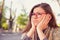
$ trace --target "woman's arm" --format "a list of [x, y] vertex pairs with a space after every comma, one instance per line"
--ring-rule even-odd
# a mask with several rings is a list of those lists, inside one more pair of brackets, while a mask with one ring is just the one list
[[36, 27], [33, 27], [29, 30], [30, 31], [22, 35], [21, 40], [31, 40], [31, 36], [34, 34], [35, 28]]
[[40, 39], [41, 40], [47, 40], [47, 39], [44, 33], [43, 34], [43, 30], [42, 32], [38, 27], [37, 32]]
[[32, 27], [28, 33], [27, 31], [27, 36], [30, 37], [34, 34], [35, 31], [35, 27]]

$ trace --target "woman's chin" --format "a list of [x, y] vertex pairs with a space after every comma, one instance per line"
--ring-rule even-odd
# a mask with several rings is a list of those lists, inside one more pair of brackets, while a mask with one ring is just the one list
[[35, 26], [39, 25], [37, 24], [39, 23], [35, 23]]

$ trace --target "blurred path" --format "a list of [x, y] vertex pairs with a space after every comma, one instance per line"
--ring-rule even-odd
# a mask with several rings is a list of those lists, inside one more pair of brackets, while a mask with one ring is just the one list
[[3, 32], [1, 33], [0, 34], [0, 40], [22, 40], [20, 39], [21, 37], [21, 33], [17, 33], [7, 32]]

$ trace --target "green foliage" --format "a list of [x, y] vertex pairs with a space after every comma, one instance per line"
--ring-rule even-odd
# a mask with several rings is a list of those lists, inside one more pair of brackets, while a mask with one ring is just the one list
[[25, 14], [21, 13], [17, 18], [17, 24], [21, 25], [20, 26], [20, 28], [24, 28], [27, 23], [28, 19], [28, 18], [27, 14], [23, 13]]
[[17, 23], [21, 25], [26, 25], [28, 18], [26, 14], [20, 14], [17, 18]]
[[2, 23], [6, 23], [6, 20], [5, 13], [8, 8], [7, 6], [3, 9], [2, 18]]
[[6, 18], [4, 17], [2, 17], [2, 23], [6, 23]]
[[8, 8], [9, 7], [5, 7], [4, 9], [3, 7], [2, 19], [2, 25], [3, 29], [7, 29], [8, 28], [6, 22], [6, 20], [5, 13]]
[[21, 29], [23, 29], [27, 26], [24, 25], [20, 25], [18, 27]]
[[3, 23], [2, 25], [3, 29], [7, 30], [8, 28], [8, 24], [7, 23]]

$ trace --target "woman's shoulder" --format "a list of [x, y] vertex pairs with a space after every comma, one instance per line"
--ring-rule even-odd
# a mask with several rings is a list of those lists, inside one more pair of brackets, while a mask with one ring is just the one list
[[60, 40], [60, 28], [55, 28], [53, 34], [53, 36], [54, 40]]
[[54, 29], [54, 33], [59, 33], [60, 31], [60, 27]]

